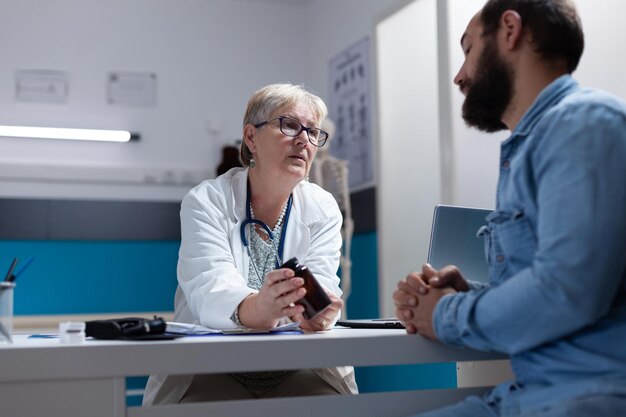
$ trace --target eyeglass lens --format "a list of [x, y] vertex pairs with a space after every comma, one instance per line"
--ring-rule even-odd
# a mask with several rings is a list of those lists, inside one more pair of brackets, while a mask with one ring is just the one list
[[279, 118], [280, 122], [280, 129], [283, 134], [294, 137], [300, 134], [302, 130], [307, 130], [308, 138], [313, 144], [317, 144], [326, 140], [327, 134], [320, 129], [316, 128], [310, 128], [306, 129], [300, 122], [294, 119], [287, 117]]

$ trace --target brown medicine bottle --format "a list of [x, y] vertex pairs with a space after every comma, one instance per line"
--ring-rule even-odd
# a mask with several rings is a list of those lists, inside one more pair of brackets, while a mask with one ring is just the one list
[[304, 281], [303, 287], [306, 289], [306, 293], [304, 297], [296, 302], [296, 304], [300, 304], [304, 306], [303, 316], [308, 320], [314, 317], [332, 303], [330, 299], [323, 288], [305, 265], [301, 265], [295, 256], [284, 263], [280, 268], [287, 268], [292, 269], [297, 277], [301, 277]]

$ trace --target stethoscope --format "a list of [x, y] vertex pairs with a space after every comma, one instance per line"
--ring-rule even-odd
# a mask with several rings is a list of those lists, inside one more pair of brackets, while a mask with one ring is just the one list
[[[248, 183], [247, 189], [246, 202], [246, 218], [242, 223], [240, 227], [241, 240], [247, 251], [250, 261], [253, 265], [255, 272], [259, 275], [256, 265], [251, 254], [248, 237], [246, 235], [246, 227], [250, 225], [250, 233], [254, 232], [254, 226], [257, 225], [266, 233], [270, 241], [274, 244], [274, 235], [270, 228], [267, 224], [260, 220], [252, 218], [250, 199], [250, 187]], [[292, 195], [290, 195], [287, 204], [286, 210], [283, 219], [282, 231], [277, 250], [277, 257], [275, 261], [275, 267], [278, 268], [282, 262], [287, 225], [292, 205]], [[259, 276], [260, 280], [262, 277]]]

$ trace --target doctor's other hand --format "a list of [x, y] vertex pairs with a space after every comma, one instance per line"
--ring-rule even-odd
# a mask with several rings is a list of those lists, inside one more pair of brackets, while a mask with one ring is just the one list
[[342, 309], [344, 304], [341, 298], [329, 291], [325, 290], [332, 303], [313, 318], [306, 320], [303, 316], [301, 312], [292, 316], [291, 320], [300, 322], [300, 326], [303, 330], [314, 331], [320, 331], [329, 329], [330, 327], [334, 325], [335, 321]]
[[303, 286], [305, 281], [302, 278], [294, 276], [294, 272], [290, 269], [286, 268], [272, 270], [266, 275], [264, 283], [258, 293], [249, 295], [241, 304], [239, 308], [239, 316], [240, 320], [246, 327], [264, 329], [268, 329], [276, 326], [280, 319], [300, 314], [304, 311], [304, 306], [293, 304], [306, 294], [306, 290]]

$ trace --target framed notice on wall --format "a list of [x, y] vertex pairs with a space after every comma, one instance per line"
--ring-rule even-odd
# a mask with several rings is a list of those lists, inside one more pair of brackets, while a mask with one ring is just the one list
[[155, 73], [117, 72], [112, 72], [108, 74], [108, 83], [107, 87], [108, 97], [107, 102], [112, 105], [118, 105], [142, 107], [152, 107], [156, 106], [156, 81], [157, 77]]
[[68, 94], [69, 85], [67, 73], [62, 71], [42, 70], [18, 70], [15, 72], [16, 84], [16, 100], [22, 102], [55, 103], [66, 103]]
[[330, 153], [336, 157], [347, 160], [349, 164], [349, 184], [351, 191], [374, 185], [373, 147], [371, 130], [370, 75], [369, 48], [370, 48], [369, 38], [365, 37], [332, 58], [330, 62], [329, 81], [329, 117], [335, 122], [336, 130], [334, 137], [331, 141]]

